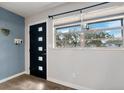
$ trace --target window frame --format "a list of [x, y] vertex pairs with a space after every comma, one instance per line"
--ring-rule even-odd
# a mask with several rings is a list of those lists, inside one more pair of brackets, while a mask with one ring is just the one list
[[[54, 27], [54, 25], [53, 26], [54, 29], [53, 30], [54, 31], [54, 36], [53, 37], [54, 37], [53, 44], [54, 44], [54, 47], [53, 48], [58, 50], [60, 50], [60, 49], [76, 49], [77, 51], [79, 49], [85, 50], [86, 49], [86, 50], [89, 49], [90, 50], [90, 49], [92, 50], [93, 49], [93, 50], [124, 50], [124, 29], [122, 29], [122, 34], [123, 36], [122, 36], [123, 44], [122, 44], [122, 47], [113, 47], [113, 48], [112, 47], [85, 47], [84, 45], [83, 47], [72, 47], [72, 48], [65, 47], [64, 48], [62, 47], [62, 48], [58, 48], [58, 47], [56, 47], [56, 35], [55, 35], [55, 30], [56, 28], [59, 28], [59, 27]], [[121, 18], [116, 18], [116, 19], [114, 18], [112, 19], [111, 18], [106, 20], [102, 20], [102, 21], [94, 21], [94, 22], [83, 22], [87, 24], [102, 23], [102, 22], [108, 22], [108, 21], [116, 21], [116, 20], [120, 20], [121, 21], [121, 27], [124, 27], [124, 18], [122, 17]], [[71, 26], [63, 27], [62, 28], [72, 27], [75, 26], [75, 24], [74, 25], [72, 23]], [[77, 25], [76, 26], [80, 25], [82, 30], [82, 23], [76, 23]], [[60, 27], [61, 28], [61, 27]]]
[[[95, 23], [111, 22], [111, 21], [117, 21], [117, 20], [120, 20], [121, 23], [121, 26], [120, 27], [124, 27], [124, 18], [108, 19], [107, 20], [103, 20], [103, 21], [95, 21], [95, 22], [90, 22], [89, 23], [87, 22], [87, 25], [89, 25], [89, 24], [94, 24]], [[120, 49], [120, 48], [124, 48], [124, 29], [121, 29], [121, 33], [122, 33], [121, 35], [122, 35], [122, 40], [123, 40], [122, 42], [123, 42], [123, 43], [121, 47], [114, 47], [114, 49]], [[112, 47], [95, 47], [95, 48], [105, 48], [105, 49], [112, 48]], [[110, 27], [111, 30], [112, 28], [115, 29], [115, 28], [119, 28], [119, 27]], [[109, 28], [102, 28], [104, 30], [104, 29], [109, 29]], [[99, 29], [95, 29], [95, 30], [99, 30]], [[86, 47], [86, 48], [90, 48], [90, 47]], [[101, 30], [101, 29], [100, 29]], [[96, 31], [97, 32], [97, 31]]]
[[[54, 48], [56, 48], [56, 49], [62, 49], [63, 48], [63, 49], [66, 49], [67, 48], [67, 49], [74, 49], [74, 48], [79, 48], [79, 47], [72, 47], [72, 48], [68, 48], [68, 47], [61, 47], [61, 48], [56, 47], [56, 33], [55, 33], [55, 29], [59, 29], [60, 28], [61, 29], [61, 28], [68, 28], [68, 27], [81, 26], [81, 24], [77, 23], [73, 25], [72, 24], [65, 27], [63, 26], [62, 27], [54, 27], [54, 40], [53, 41], [55, 42], [53, 43], [54, 44]], [[81, 47], [80, 48], [81, 48]]]

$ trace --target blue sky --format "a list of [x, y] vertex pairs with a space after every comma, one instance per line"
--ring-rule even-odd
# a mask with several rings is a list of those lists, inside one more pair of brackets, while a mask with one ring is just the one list
[[67, 33], [65, 32], [72, 31], [81, 31], [81, 27], [79, 26], [75, 26], [73, 27], [63, 28], [57, 29], [58, 32]]
[[[114, 21], [102, 22], [91, 24], [89, 24], [89, 28], [92, 29], [101, 29], [106, 28], [119, 27], [121, 26], [121, 20], [116, 20]], [[111, 30], [105, 31], [111, 35], [115, 36], [116, 37], [121, 37], [121, 29], [114, 29], [116, 30]]]

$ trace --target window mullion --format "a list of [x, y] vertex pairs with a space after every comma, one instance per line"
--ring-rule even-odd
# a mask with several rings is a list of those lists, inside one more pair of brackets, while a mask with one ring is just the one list
[[83, 12], [81, 10], [81, 32], [80, 37], [80, 41], [81, 45], [80, 43], [81, 47], [83, 47], [84, 49], [85, 45], [85, 36], [83, 35], [85, 35], [83, 31], [84, 29], [84, 27], [83, 16]]

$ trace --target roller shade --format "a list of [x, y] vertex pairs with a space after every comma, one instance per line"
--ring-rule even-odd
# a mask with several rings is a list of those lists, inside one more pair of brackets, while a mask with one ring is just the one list
[[77, 15], [68, 16], [56, 19], [54, 19], [53, 23], [54, 21], [54, 27], [56, 28], [60, 27], [64, 27], [67, 26], [65, 27], [75, 25], [80, 25], [81, 23], [81, 14], [77, 14]]

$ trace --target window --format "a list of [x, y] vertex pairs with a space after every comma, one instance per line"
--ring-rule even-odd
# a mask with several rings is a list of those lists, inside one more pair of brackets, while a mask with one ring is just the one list
[[85, 34], [85, 39], [84, 37], [85, 41], [85, 47], [122, 47], [123, 43], [123, 31], [121, 27], [123, 25], [122, 22], [124, 20], [119, 19], [117, 20], [113, 20], [101, 22], [93, 23], [89, 23], [88, 25], [88, 29]]
[[81, 24], [80, 17], [79, 15], [75, 15], [75, 16], [68, 17], [57, 19], [59, 20], [55, 20], [54, 24], [55, 32], [55, 43], [56, 41], [55, 46], [58, 48], [67, 48], [80, 47], [80, 37], [81, 29], [80, 22]]
[[123, 28], [122, 30], [123, 23], [123, 19], [109, 20], [96, 22], [92, 23], [88, 23], [84, 26], [80, 25], [82, 24], [81, 19], [79, 16], [72, 16], [70, 17], [69, 17], [61, 19], [61, 18], [56, 21], [54, 21], [54, 25], [55, 39], [55, 47], [58, 48], [72, 48], [91, 47], [122, 47], [123, 45]]
[[81, 27], [78, 25], [73, 26], [64, 28], [60, 28], [56, 29], [56, 33], [55, 31], [56, 35], [56, 47], [68, 47], [66, 48], [73, 47], [80, 47], [80, 35]]

